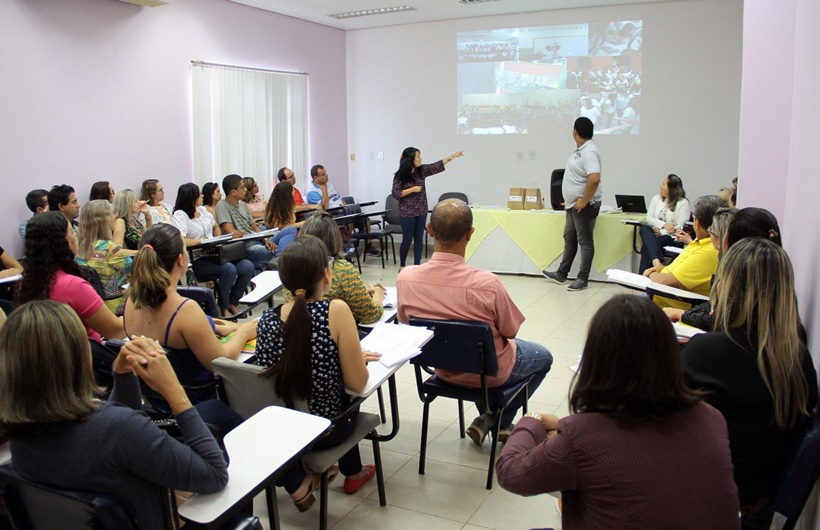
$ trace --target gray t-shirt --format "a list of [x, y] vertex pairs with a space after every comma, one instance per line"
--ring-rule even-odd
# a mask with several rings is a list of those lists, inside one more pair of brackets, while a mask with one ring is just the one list
[[232, 223], [236, 230], [249, 234], [255, 232], [251, 226], [253, 219], [247, 206], [244, 202], [240, 201], [236, 206], [231, 205], [228, 201], [222, 200], [217, 203], [216, 208], [217, 223], [221, 225], [228, 222]]
[[[589, 140], [575, 150], [569, 158], [566, 168], [562, 186], [562, 193], [565, 201], [566, 209], [572, 208], [576, 199], [584, 196], [589, 174], [601, 173], [601, 162], [597, 147]], [[602, 187], [600, 183], [591, 200], [600, 202], [602, 195]]]

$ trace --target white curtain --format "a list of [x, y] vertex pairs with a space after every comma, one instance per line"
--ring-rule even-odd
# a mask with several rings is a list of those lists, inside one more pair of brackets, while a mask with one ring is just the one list
[[225, 175], [235, 173], [245, 177], [254, 177], [266, 199], [276, 182], [276, 173], [280, 167], [288, 166], [302, 179], [308, 172], [308, 74], [272, 72], [221, 66], [193, 64], [193, 126], [195, 182], [201, 185], [211, 181], [220, 183]]

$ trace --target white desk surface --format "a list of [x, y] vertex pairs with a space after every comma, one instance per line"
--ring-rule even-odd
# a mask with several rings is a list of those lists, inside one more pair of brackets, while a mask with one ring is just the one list
[[404, 365], [406, 361], [389, 368], [378, 362], [372, 362], [368, 363], [367, 367], [369, 375], [367, 383], [363, 391], [359, 393], [346, 389], [346, 393], [350, 395], [365, 398], [369, 396], [379, 388], [384, 382]]
[[242, 297], [239, 302], [243, 304], [255, 304], [274, 293], [282, 287], [282, 283], [278, 271], [264, 271], [250, 279], [254, 286], [254, 290]]
[[330, 420], [281, 407], [270, 406], [260, 411], [226, 435], [224, 442], [230, 458], [228, 484], [224, 490], [210, 494], [196, 494], [178, 508], [180, 516], [197, 523], [206, 524], [215, 520], [238, 503], [242, 498], [269, 479], [275, 472], [316, 439], [330, 426]]

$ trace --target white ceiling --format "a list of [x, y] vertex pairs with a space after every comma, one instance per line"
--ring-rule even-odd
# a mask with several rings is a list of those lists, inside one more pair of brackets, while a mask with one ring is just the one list
[[[462, 18], [519, 13], [557, 9], [668, 1], [675, 0], [503, 0], [469, 4], [463, 4], [458, 0], [229, 0], [239, 3], [345, 30], [349, 30]], [[328, 15], [344, 12], [402, 6], [416, 7], [416, 11], [402, 12], [352, 18], [344, 20], [336, 20]]]

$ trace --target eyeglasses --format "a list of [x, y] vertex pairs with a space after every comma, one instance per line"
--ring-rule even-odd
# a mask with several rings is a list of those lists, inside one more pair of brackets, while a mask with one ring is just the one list
[[335, 262], [335, 258], [331, 256], [329, 256], [328, 259], [328, 268], [333, 270]]
[[707, 230], [707, 233], [711, 236], [720, 239], [720, 234], [717, 233], [711, 230]]

